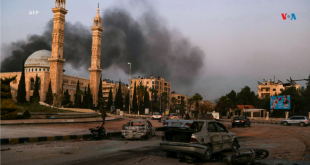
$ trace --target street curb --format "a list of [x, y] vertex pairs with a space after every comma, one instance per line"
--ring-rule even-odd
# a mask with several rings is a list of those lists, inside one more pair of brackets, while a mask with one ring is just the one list
[[[33, 137], [29, 137], [11, 138], [1, 138], [1, 145], [11, 144], [26, 143], [38, 142], [51, 141], [66, 140], [83, 139], [87, 139], [92, 137], [92, 134], [84, 134], [80, 135], [72, 135], [54, 136], [47, 136]], [[108, 137], [114, 136], [118, 136], [122, 134], [121, 132], [110, 132], [109, 134], [108, 132]]]
[[[36, 124], [58, 124], [75, 123], [89, 123], [98, 122], [102, 122], [102, 119], [100, 118], [96, 118], [93, 120], [84, 120], [83, 122], [83, 119], [48, 119], [49, 121], [47, 122], [42, 122], [38, 121], [32, 122], [29, 120], [29, 122], [22, 122], [22, 121], [18, 123], [10, 123], [10, 120], [2, 120], [0, 125], [19, 125]], [[106, 122], [111, 121], [119, 120], [123, 120], [125, 118], [123, 117], [119, 117], [121, 118], [106, 119]], [[35, 120], [40, 120], [42, 119], [32, 119]], [[47, 119], [43, 119], [43, 120], [47, 120]]]
[[134, 118], [138, 118], [145, 119], [150, 118], [151, 120], [151, 116], [147, 116], [143, 115], [144, 116], [140, 115], [139, 116], [137, 115], [123, 115], [123, 117]]
[[[277, 124], [281, 125], [281, 123], [273, 121], [268, 122], [266, 121], [253, 121], [255, 122], [251, 121], [251, 123], [260, 124]], [[231, 120], [220, 120], [218, 121], [225, 122], [231, 122]]]

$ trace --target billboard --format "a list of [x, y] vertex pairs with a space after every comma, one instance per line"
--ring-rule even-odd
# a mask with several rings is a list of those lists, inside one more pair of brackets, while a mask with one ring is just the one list
[[281, 96], [274, 96], [270, 97], [270, 109], [290, 109], [290, 95], [285, 95]]

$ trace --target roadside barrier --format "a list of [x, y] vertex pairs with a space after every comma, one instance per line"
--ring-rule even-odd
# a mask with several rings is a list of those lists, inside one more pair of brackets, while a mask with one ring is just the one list
[[[88, 139], [92, 137], [92, 134], [84, 134], [80, 135], [73, 135], [55, 136], [49, 136], [33, 137], [29, 137], [11, 138], [1, 138], [1, 145], [10, 144], [26, 143], [37, 142], [51, 141], [66, 140], [83, 139]], [[116, 136], [120, 136], [121, 134], [121, 132], [110, 132], [112, 133], [108, 133], [108, 137]]]

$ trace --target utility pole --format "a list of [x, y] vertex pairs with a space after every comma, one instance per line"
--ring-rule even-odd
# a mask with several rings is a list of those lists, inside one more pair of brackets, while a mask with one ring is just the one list
[[129, 115], [130, 113], [130, 109], [131, 101], [131, 97], [130, 93], [131, 89], [131, 63], [128, 62], [128, 63], [130, 66], [130, 73], [129, 86]]

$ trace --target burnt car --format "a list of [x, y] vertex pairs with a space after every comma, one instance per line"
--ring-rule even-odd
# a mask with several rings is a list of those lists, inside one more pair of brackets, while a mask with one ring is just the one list
[[155, 129], [152, 125], [150, 121], [146, 120], [130, 120], [127, 124], [123, 125], [122, 134], [122, 138], [125, 139], [148, 139], [155, 135]]
[[232, 127], [238, 126], [239, 127], [240, 125], [246, 127], [248, 127], [246, 126], [250, 127], [251, 123], [249, 119], [245, 116], [237, 116], [233, 118], [232, 123]]
[[183, 154], [201, 158], [205, 160], [211, 159], [211, 154], [225, 150], [232, 150], [237, 153], [239, 146], [238, 139], [236, 134], [228, 131], [224, 125], [216, 121], [212, 120], [166, 120], [163, 124], [162, 130], [165, 132], [160, 143], [160, 149], [168, 154], [166, 156], [172, 157], [176, 157], [177, 154]]

